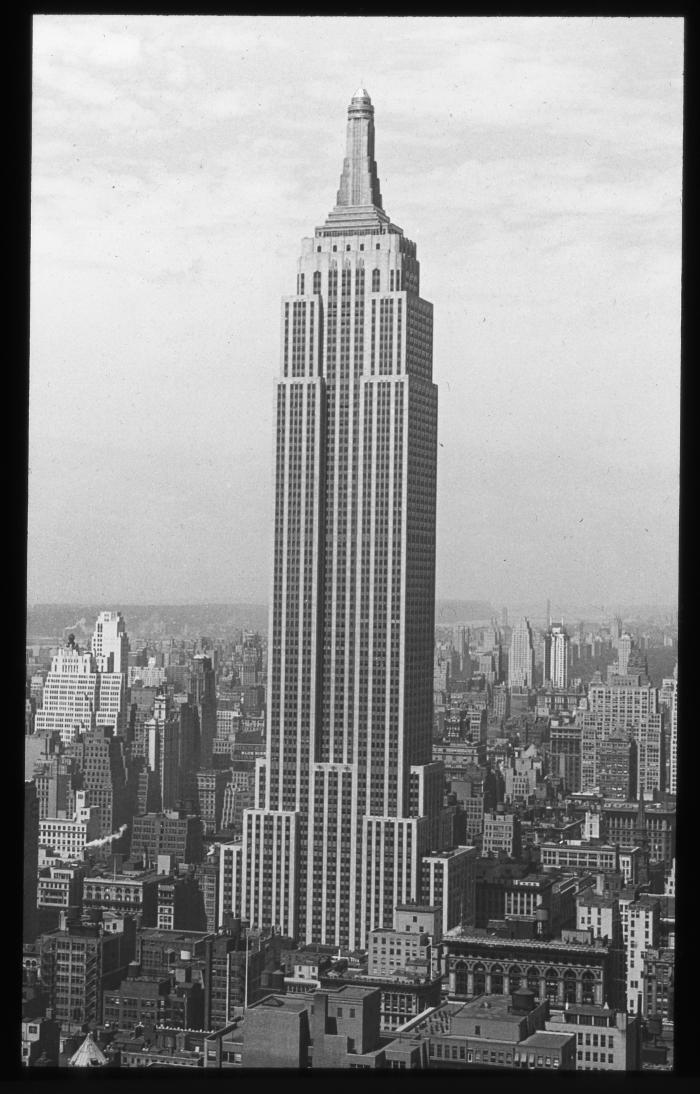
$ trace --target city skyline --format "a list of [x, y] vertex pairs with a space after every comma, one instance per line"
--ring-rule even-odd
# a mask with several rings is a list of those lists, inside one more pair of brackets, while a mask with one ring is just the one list
[[[339, 153], [339, 104], [364, 79], [381, 119], [378, 149], [381, 188], [396, 223], [410, 223], [428, 273], [426, 296], [441, 303], [434, 348], [439, 402], [437, 596], [491, 599], [495, 605], [551, 596], [553, 602], [676, 602], [678, 456], [682, 21], [678, 20], [462, 19], [391, 20], [393, 56], [386, 63], [380, 30], [387, 20], [74, 17], [35, 18], [32, 304], [28, 593], [31, 601], [167, 602], [183, 588], [197, 589], [196, 601], [266, 601], [271, 560], [273, 383], [279, 360], [276, 298], [288, 291], [298, 239], [331, 203]], [[266, 76], [269, 57], [275, 57], [275, 79]], [[328, 95], [330, 69], [340, 95]], [[341, 43], [352, 59], [338, 66]]]
[[363, 947], [371, 929], [392, 926], [396, 904], [432, 899], [425, 887], [426, 854], [447, 849], [459, 856], [440, 810], [443, 770], [432, 762], [431, 733], [434, 627], [437, 389], [432, 378], [433, 305], [421, 295], [419, 249], [392, 217], [380, 190], [376, 158], [374, 108], [367, 89], [358, 87], [347, 107], [345, 156], [335, 206], [320, 226], [302, 240], [294, 293], [282, 299], [282, 357], [277, 384], [274, 549], [268, 668], [269, 710], [265, 761], [257, 771], [255, 807], [244, 814], [244, 840], [234, 859], [243, 915], [261, 928], [277, 923], [282, 931], [314, 943]]

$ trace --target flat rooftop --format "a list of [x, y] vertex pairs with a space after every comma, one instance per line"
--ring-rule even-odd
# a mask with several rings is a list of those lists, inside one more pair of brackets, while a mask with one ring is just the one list
[[145, 927], [140, 929], [139, 934], [142, 939], [161, 938], [167, 941], [174, 942], [186, 942], [197, 941], [208, 938], [217, 938], [214, 934], [206, 931], [184, 930], [173, 930], [155, 927]]
[[522, 1041], [518, 1047], [521, 1048], [540, 1048], [546, 1050], [550, 1050], [553, 1048], [562, 1048], [574, 1038], [576, 1033], [572, 1032], [567, 1034], [548, 1031], [538, 1031]]
[[452, 1012], [466, 1017], [475, 1018], [481, 1017], [493, 1020], [519, 1023], [526, 1016], [524, 1012], [513, 1012], [511, 996], [495, 995], [484, 995], [460, 1005], [458, 1011]]
[[598, 1016], [609, 1016], [616, 1012], [606, 1005], [598, 1006], [600, 1005], [577, 1003], [569, 1003], [564, 1010], [559, 1006], [551, 1007], [551, 1014], [563, 1015], [566, 1013], [571, 1013]]
[[[604, 812], [614, 812], [637, 813], [639, 809], [639, 802], [634, 802], [614, 801], [616, 802], [604, 803], [602, 807]], [[676, 810], [675, 804], [667, 804], [660, 802], [644, 802], [644, 814], [669, 813], [675, 814]]]
[[171, 876], [164, 874], [160, 874], [155, 869], [131, 874], [117, 873], [91, 874], [83, 879], [84, 883], [101, 883], [118, 885], [129, 884], [137, 884], [147, 881], [160, 879], [161, 880], [171, 880]]
[[517, 949], [530, 950], [541, 950], [545, 951], [559, 949], [583, 953], [600, 952], [607, 952], [607, 946], [565, 941], [560, 938], [547, 940], [510, 938], [493, 934], [487, 934], [483, 928], [464, 928], [457, 926], [448, 931], [443, 935], [443, 939], [492, 946], [506, 946]]

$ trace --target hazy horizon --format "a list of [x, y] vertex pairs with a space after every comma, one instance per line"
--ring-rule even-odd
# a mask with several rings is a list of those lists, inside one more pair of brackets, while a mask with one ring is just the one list
[[375, 106], [378, 168], [385, 210], [418, 246], [422, 295], [435, 305], [434, 373], [439, 390], [437, 598], [513, 603], [677, 605], [679, 433], [683, 20], [678, 18], [382, 18], [51, 15], [34, 17], [28, 604], [266, 604], [271, 572], [274, 383], [279, 363], [280, 298], [293, 290], [301, 242], [333, 207], [342, 165], [347, 104], [358, 82], [365, 82]]

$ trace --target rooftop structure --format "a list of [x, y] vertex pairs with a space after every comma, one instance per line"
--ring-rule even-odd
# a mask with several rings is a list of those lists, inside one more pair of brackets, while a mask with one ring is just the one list
[[91, 1033], [88, 1033], [81, 1045], [68, 1062], [68, 1067], [104, 1067], [107, 1063], [107, 1058], [96, 1043]]

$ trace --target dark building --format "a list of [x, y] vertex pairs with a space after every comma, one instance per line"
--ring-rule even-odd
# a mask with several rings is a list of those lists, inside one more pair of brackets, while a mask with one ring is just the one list
[[131, 835], [131, 854], [135, 857], [143, 856], [146, 863], [155, 864], [159, 855], [170, 855], [179, 863], [197, 863], [203, 860], [203, 838], [201, 821], [197, 816], [187, 815], [184, 811], [174, 810], [163, 813], [153, 813], [133, 817]]
[[158, 773], [145, 766], [145, 761], [141, 760], [143, 766], [134, 765], [135, 795], [134, 810], [136, 816], [158, 811], [161, 800], [161, 791]]
[[206, 931], [206, 915], [202, 893], [197, 878], [192, 874], [181, 875], [169, 874], [159, 878], [157, 889], [157, 904], [156, 927], [166, 930], [181, 930]]
[[218, 925], [219, 862], [218, 856], [214, 861], [209, 861], [197, 864], [194, 870], [194, 876], [198, 882], [202, 897], [206, 919], [206, 930], [214, 932]]
[[139, 963], [142, 975], [165, 975], [180, 962], [188, 962], [202, 957], [205, 953], [205, 941], [213, 937], [205, 931], [179, 931], [154, 928], [143, 928], [138, 931], [135, 958]]
[[264, 708], [265, 688], [260, 685], [247, 685], [242, 689], [243, 707], [246, 713], [253, 716], [261, 714]]
[[37, 936], [39, 924], [37, 902], [38, 874], [39, 808], [36, 785], [32, 779], [24, 783], [24, 847], [23, 870], [23, 906], [22, 937], [24, 942], [33, 942]]
[[241, 927], [240, 921], [233, 921], [228, 932], [207, 939], [204, 946], [203, 959], [205, 963], [205, 1025], [210, 1029], [220, 1028], [230, 1022], [237, 1008], [250, 1005], [268, 991], [264, 986], [264, 972], [277, 966], [279, 962], [279, 940], [270, 935], [264, 936], [256, 931], [247, 931]]
[[637, 782], [636, 743], [624, 733], [613, 734], [606, 740], [601, 741], [598, 746], [598, 790], [605, 799], [619, 799], [625, 801], [634, 797]]
[[378, 1062], [362, 1059], [379, 1048], [379, 993], [377, 989], [344, 986], [332, 992], [319, 991], [307, 996], [269, 995], [246, 1012], [243, 1036], [242, 1063], [244, 1067], [294, 1067], [348, 1068], [354, 1066], [376, 1067]]
[[61, 1025], [64, 1032], [78, 1032], [86, 1023], [101, 1022], [103, 995], [106, 989], [116, 985], [123, 979], [134, 956], [136, 931], [134, 920], [124, 916], [120, 930], [105, 929], [105, 924], [69, 923], [40, 937], [41, 965], [41, 979], [49, 998], [53, 1016]]
[[201, 654], [195, 654], [190, 665], [189, 690], [198, 715], [199, 731], [199, 753], [197, 767], [202, 768], [210, 767], [212, 763], [212, 742], [216, 734], [216, 696], [215, 673], [210, 658]]
[[58, 1022], [48, 1017], [41, 1016], [27, 1019], [23, 1017], [22, 1026], [22, 1066], [36, 1066], [40, 1058], [46, 1057], [46, 1064], [54, 1066], [58, 1066], [60, 1027]]
[[61, 811], [68, 813], [72, 812], [71, 792], [80, 787], [82, 781], [75, 758], [59, 754], [51, 754], [35, 762], [33, 776], [39, 802], [39, 819], [58, 816]]
[[66, 746], [66, 753], [75, 757], [82, 775], [82, 788], [89, 792], [89, 805], [98, 807], [100, 822], [99, 836], [104, 837], [116, 831], [129, 820], [128, 808], [127, 773], [123, 737], [114, 735], [112, 727], [98, 726]]
[[103, 1023], [124, 1030], [133, 1029], [138, 1026], [155, 1026], [165, 1023], [166, 998], [170, 991], [171, 983], [169, 976], [140, 976], [138, 962], [131, 962], [128, 976], [112, 989], [106, 990], [103, 994]]
[[166, 1027], [158, 1027], [151, 1036], [134, 1034], [129, 1038], [120, 1040], [119, 1047], [122, 1068], [202, 1068], [204, 1059], [203, 1046], [206, 1033], [201, 1029], [185, 1029]]
[[438, 976], [434, 977], [407, 974], [390, 977], [374, 976], [363, 974], [356, 976], [333, 973], [334, 975], [320, 975], [320, 987], [330, 992], [343, 985], [380, 990], [380, 1006], [379, 1013], [380, 1029], [384, 1032], [389, 1032], [409, 1021], [428, 1008], [438, 1006], [441, 1000], [442, 979]]
[[137, 962], [132, 962], [127, 976], [117, 987], [104, 992], [103, 1013], [103, 1023], [122, 1030], [132, 1030], [140, 1026], [153, 1028], [160, 1026], [183, 1028], [204, 1028], [203, 990], [201, 984], [187, 975], [190, 970], [177, 966], [172, 973], [159, 975], [143, 975]]
[[202, 821], [206, 835], [212, 835], [221, 830], [222, 816], [225, 789], [230, 777], [230, 770], [209, 768], [200, 770], [196, 773], [197, 803], [197, 811]]
[[602, 833], [609, 843], [618, 844], [622, 850], [637, 846], [644, 846], [653, 861], [662, 861], [669, 868], [675, 855], [676, 805], [668, 805], [661, 802], [643, 803], [641, 811], [638, 802], [606, 802], [602, 808]]
[[201, 751], [200, 705], [189, 694], [187, 698], [177, 697], [172, 700], [169, 716], [176, 726], [178, 757], [180, 795], [185, 798], [196, 796], [196, 783], [194, 774], [201, 762], [199, 758]]
[[475, 923], [476, 927], [485, 927], [490, 919], [503, 919], [505, 912], [505, 894], [511, 887], [514, 880], [524, 878], [530, 871], [530, 866], [517, 862], [502, 862], [492, 859], [478, 858], [476, 864], [476, 873], [475, 892], [476, 898]]
[[649, 948], [644, 954], [644, 974], [642, 983], [644, 987], [643, 1012], [646, 1018], [659, 1018], [666, 1026], [674, 1021], [674, 982], [675, 948]]
[[550, 730], [549, 754], [550, 758], [549, 768], [552, 775], [560, 780], [565, 792], [581, 790], [581, 728], [573, 724], [558, 726], [553, 725]]

